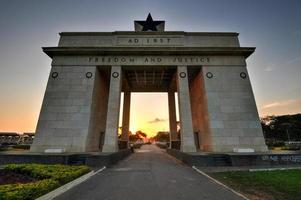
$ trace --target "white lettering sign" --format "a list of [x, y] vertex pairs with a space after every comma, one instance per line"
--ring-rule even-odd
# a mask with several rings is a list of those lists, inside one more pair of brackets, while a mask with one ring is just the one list
[[89, 63], [107, 65], [121, 64], [119, 65], [126, 64], [163, 64], [167, 63], [176, 65], [187, 64], [191, 65], [206, 64], [210, 63], [210, 58], [208, 57], [197, 56], [177, 57], [163, 57], [149, 56], [129, 57], [115, 56], [117, 57], [109, 56], [104, 56], [102, 57], [99, 56], [95, 57], [89, 57], [88, 60]]
[[118, 37], [117, 40], [117, 45], [126, 46], [170, 46], [168, 45], [177, 46], [182, 46], [183, 44], [182, 37]]

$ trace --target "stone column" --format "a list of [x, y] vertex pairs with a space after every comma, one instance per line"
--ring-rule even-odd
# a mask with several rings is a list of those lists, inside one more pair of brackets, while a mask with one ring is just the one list
[[111, 69], [110, 85], [109, 92], [108, 106], [107, 115], [106, 126], [104, 143], [103, 147], [102, 152], [117, 152], [118, 150], [118, 124], [119, 120], [120, 104], [121, 89], [122, 75], [121, 66], [112, 66]]
[[130, 120], [130, 110], [131, 96], [131, 92], [127, 91], [125, 92], [124, 93], [123, 111], [122, 124], [122, 132], [121, 139], [128, 142], [128, 136]]
[[169, 115], [169, 119], [170, 137], [170, 145], [171, 149], [173, 146], [172, 144], [173, 142], [178, 140], [177, 135], [177, 131], [176, 116], [176, 112], [175, 97], [175, 93], [173, 91], [169, 91], [168, 93], [168, 97]]
[[[67, 152], [86, 152], [92, 150], [92, 149], [86, 145], [92, 143], [87, 142], [96, 128], [98, 131], [100, 127], [94, 128], [91, 123], [90, 116], [94, 116], [93, 113], [94, 108], [93, 104], [94, 96], [94, 91], [101, 87], [105, 87], [99, 80], [99, 75], [97, 67], [93, 66], [85, 66], [63, 65], [61, 66], [52, 66], [39, 118], [36, 131], [36, 134], [30, 149], [31, 152], [43, 152], [47, 149], [60, 149]], [[88, 79], [87, 75], [90, 75]]]
[[263, 134], [251, 85], [246, 66], [245, 64], [240, 65], [202, 66], [202, 71], [204, 90], [206, 97], [208, 116], [206, 120], [208, 120], [208, 129], [211, 139], [210, 145], [207, 149], [215, 152], [232, 152], [238, 149], [248, 148], [253, 149], [257, 152], [264, 152], [268, 151], [263, 135]]
[[188, 79], [187, 66], [178, 66], [177, 69], [177, 80], [178, 98], [179, 108], [181, 135], [181, 151], [186, 152], [196, 152], [196, 149], [194, 139], [192, 123], [191, 107], [190, 102], [189, 86]]

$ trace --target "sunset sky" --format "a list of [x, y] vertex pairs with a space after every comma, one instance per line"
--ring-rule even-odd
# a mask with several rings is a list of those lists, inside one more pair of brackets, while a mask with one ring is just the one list
[[[198, 0], [148, 0], [119, 0], [102, 1], [98, 0], [59, 0], [50, 0], [46, 1], [34, 0], [21, 1], [11, 0], [0, 0], [0, 131], [33, 132], [35, 129], [50, 70], [51, 59], [42, 52], [41, 46], [56, 46], [59, 38], [58, 32], [71, 31], [130, 31], [134, 29], [133, 20], [144, 20], [150, 11], [155, 20], [166, 20], [166, 30], [170, 31], [215, 32], [238, 32], [241, 46], [253, 46], [257, 48], [255, 53], [247, 61], [249, 73], [259, 112], [261, 116], [276, 114], [289, 114], [301, 112], [301, 11], [301, 0], [210, 0], [206, 1]], [[168, 131], [168, 119], [167, 94], [132, 94], [131, 127], [134, 131], [140, 129], [148, 133], [154, 133], [160, 130]]]

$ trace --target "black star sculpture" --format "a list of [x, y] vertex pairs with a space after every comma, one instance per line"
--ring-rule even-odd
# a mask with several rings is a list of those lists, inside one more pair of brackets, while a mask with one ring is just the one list
[[153, 21], [151, 14], [149, 13], [147, 17], [146, 21], [134, 21], [135, 25], [135, 31], [164, 31], [164, 29], [165, 21]]

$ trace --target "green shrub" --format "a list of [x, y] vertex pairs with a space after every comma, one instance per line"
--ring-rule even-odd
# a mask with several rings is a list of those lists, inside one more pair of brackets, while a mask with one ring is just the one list
[[6, 146], [0, 146], [0, 151], [7, 151], [11, 148], [10, 147]]
[[289, 145], [281, 147], [281, 150], [285, 150], [296, 151], [300, 150], [300, 147], [292, 145]]
[[266, 143], [269, 147], [281, 147], [285, 145], [284, 141], [280, 141], [276, 140], [277, 141], [273, 140], [267, 140]]
[[61, 164], [53, 165], [31, 164], [10, 164], [5, 166], [4, 170], [10, 171], [21, 174], [28, 175], [38, 180], [30, 183], [20, 184], [9, 184], [0, 186], [0, 200], [29, 200], [34, 199], [38, 197], [51, 191], [59, 186], [71, 181], [84, 174], [90, 171], [90, 168], [86, 166], [77, 166], [59, 165]]
[[62, 184], [63, 184], [80, 176], [90, 171], [89, 167], [85, 166], [77, 166], [59, 165], [61, 164], [53, 165], [31, 164], [10, 164], [5, 166], [5, 170], [7, 170], [22, 174], [25, 174], [37, 179], [44, 179], [51, 178], [58, 181]]
[[21, 145], [23, 144], [17, 144], [19, 145], [14, 145], [13, 148], [16, 149], [20, 149], [29, 150], [30, 149], [30, 145], [23, 145], [25, 144]]
[[25, 184], [13, 184], [1, 185], [0, 188], [0, 200], [31, 200], [43, 195], [56, 188], [60, 186], [59, 182], [55, 180], [51, 179], [46, 179], [34, 182]]

